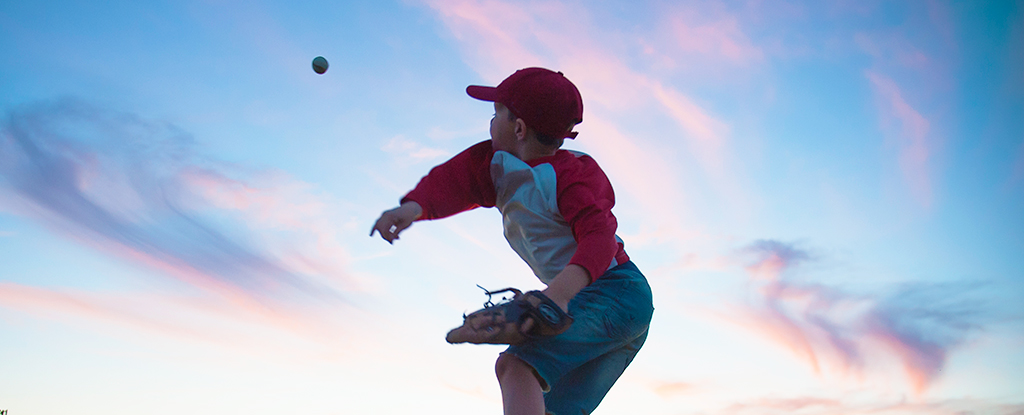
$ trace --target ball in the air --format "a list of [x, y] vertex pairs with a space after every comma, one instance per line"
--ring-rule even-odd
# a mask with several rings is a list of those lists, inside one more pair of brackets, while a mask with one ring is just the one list
[[327, 70], [329, 65], [327, 60], [323, 56], [319, 56], [314, 58], [312, 62], [312, 67], [315, 72], [319, 74], [324, 74]]

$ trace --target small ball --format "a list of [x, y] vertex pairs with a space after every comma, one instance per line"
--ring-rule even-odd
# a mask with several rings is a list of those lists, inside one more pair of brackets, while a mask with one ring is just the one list
[[312, 67], [314, 71], [318, 74], [324, 74], [327, 70], [329, 65], [327, 60], [323, 56], [319, 56], [314, 58], [312, 62]]

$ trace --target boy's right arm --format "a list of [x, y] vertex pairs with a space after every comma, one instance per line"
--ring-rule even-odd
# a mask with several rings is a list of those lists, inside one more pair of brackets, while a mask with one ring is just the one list
[[398, 234], [410, 226], [417, 219], [422, 216], [423, 211], [421, 206], [416, 201], [407, 201], [398, 207], [384, 212], [371, 230], [370, 236], [372, 237], [374, 232], [378, 232], [382, 238], [392, 244], [394, 240], [399, 239]]
[[402, 198], [401, 206], [383, 213], [371, 230], [370, 236], [377, 232], [390, 243], [398, 239], [398, 234], [411, 225], [413, 221], [443, 218], [460, 212], [478, 207], [493, 207], [495, 203], [495, 193], [490, 174], [490, 163], [493, 152], [490, 141], [486, 140], [470, 147], [446, 162], [433, 168], [418, 184], [412, 191]]
[[401, 203], [416, 201], [423, 210], [421, 220], [439, 219], [479, 207], [493, 207], [495, 203], [495, 191], [490, 171], [490, 163], [494, 151], [489, 140], [474, 145], [434, 168], [420, 180], [416, 187], [401, 199]]

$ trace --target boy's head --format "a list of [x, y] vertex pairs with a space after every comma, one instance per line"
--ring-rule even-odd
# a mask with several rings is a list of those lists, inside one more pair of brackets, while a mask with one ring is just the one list
[[515, 117], [523, 120], [526, 126], [533, 130], [538, 141], [548, 146], [559, 146], [564, 138], [575, 138], [578, 133], [571, 131], [574, 126], [582, 122], [583, 106], [581, 95], [575, 85], [560, 73], [541, 68], [525, 68], [517, 71], [503, 81], [497, 87], [475, 86], [467, 86], [467, 93], [473, 98], [502, 104]]

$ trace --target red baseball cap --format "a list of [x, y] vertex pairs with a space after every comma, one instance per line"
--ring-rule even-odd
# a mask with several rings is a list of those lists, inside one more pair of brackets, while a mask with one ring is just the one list
[[523, 119], [528, 126], [543, 134], [557, 138], [575, 138], [578, 133], [571, 131], [572, 127], [582, 122], [583, 106], [582, 98], [577, 88], [560, 72], [555, 72], [547, 69], [533, 67], [518, 70], [495, 87], [471, 85], [467, 87], [467, 94], [479, 100], [502, 103], [517, 117]]

